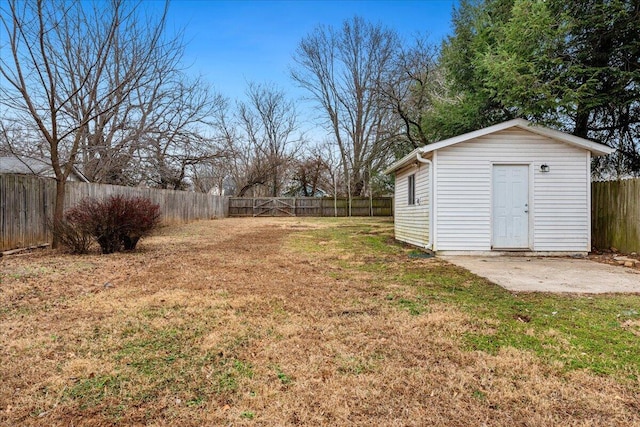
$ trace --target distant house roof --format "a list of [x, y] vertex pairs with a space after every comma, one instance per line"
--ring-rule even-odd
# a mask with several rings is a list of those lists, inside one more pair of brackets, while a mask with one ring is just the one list
[[[19, 156], [8, 156], [0, 157], [0, 174], [18, 174], [35, 175], [44, 177], [55, 178], [52, 166], [46, 161], [41, 159]], [[74, 167], [72, 170], [72, 175], [71, 180], [86, 182], [90, 181], [79, 171]]]
[[424, 154], [456, 144], [493, 133], [515, 127], [522, 129], [566, 143], [570, 145], [589, 150], [595, 157], [610, 154], [615, 150], [607, 146], [596, 142], [559, 131], [533, 124], [527, 120], [518, 118], [454, 137], [430, 144], [416, 149], [406, 156], [393, 164], [384, 173], [390, 174], [398, 170], [415, 159], [417, 153]]
[[300, 187], [294, 187], [285, 192], [283, 196], [290, 197], [305, 197], [305, 194], [312, 194], [306, 197], [327, 197], [328, 193], [324, 190], [318, 187], [314, 189], [309, 185], [307, 185], [304, 188]]

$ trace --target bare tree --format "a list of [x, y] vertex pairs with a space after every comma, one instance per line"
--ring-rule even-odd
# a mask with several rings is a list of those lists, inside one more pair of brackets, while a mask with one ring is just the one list
[[[131, 94], [148, 83], [154, 74], [148, 71], [158, 66], [158, 58], [166, 57], [173, 46], [162, 38], [167, 7], [158, 18], [144, 15], [139, 3], [116, 0], [100, 2], [65, 1], [61, 0], [25, 2], [18, 0], [9, 0], [0, 7], [1, 39], [6, 43], [3, 47], [9, 54], [0, 58], [0, 74], [3, 79], [0, 89], [0, 103], [4, 111], [2, 119], [19, 123], [32, 133], [33, 141], [43, 141], [55, 175], [56, 184], [56, 203], [54, 213], [54, 223], [62, 219], [65, 193], [65, 183], [77, 160], [83, 141], [105, 122], [95, 120], [128, 105]], [[59, 243], [54, 236], [54, 248]]]
[[[242, 141], [241, 134], [238, 129], [231, 105], [228, 99], [222, 99], [219, 107], [212, 118], [212, 125], [215, 131], [217, 145], [225, 155], [209, 161], [195, 168], [198, 185], [204, 188], [212, 188], [219, 194], [227, 194], [236, 195], [238, 183], [244, 182], [250, 160], [250, 156], [244, 148]], [[229, 181], [233, 185], [228, 185]]]
[[229, 163], [231, 159], [225, 154], [197, 164], [192, 167], [191, 175], [195, 191], [206, 193], [212, 193], [218, 195], [225, 195], [234, 194], [234, 188], [232, 188], [232, 180], [230, 172]]
[[444, 78], [437, 62], [437, 48], [429, 43], [426, 36], [417, 36], [410, 47], [401, 46], [394, 57], [393, 66], [380, 87], [381, 93], [388, 108], [400, 122], [400, 132], [398, 140], [399, 147], [395, 150], [397, 155], [401, 156], [414, 149], [429, 143], [429, 138], [423, 123], [425, 113], [431, 109], [434, 101], [442, 97], [444, 90]]
[[329, 194], [333, 195], [335, 199], [340, 195], [349, 195], [346, 177], [342, 172], [343, 168], [342, 162], [342, 158], [335, 144], [325, 141], [313, 148], [313, 153], [320, 158], [321, 158], [325, 167], [325, 173], [321, 177], [319, 185]]
[[159, 188], [182, 189], [187, 186], [186, 180], [188, 172], [195, 166], [223, 156], [224, 149], [218, 146], [211, 132], [213, 118], [218, 111], [226, 107], [226, 101], [221, 95], [212, 93], [209, 87], [199, 78], [190, 80], [178, 74], [175, 81], [171, 80], [166, 83], [152, 104], [153, 110], [150, 115], [152, 119], [139, 150], [143, 159], [142, 165], [146, 167], [147, 182]]
[[287, 99], [283, 91], [271, 85], [249, 83], [247, 91], [247, 101], [238, 103], [237, 110], [237, 118], [241, 136], [234, 141], [232, 149], [236, 158], [236, 184], [239, 190], [237, 195], [242, 196], [259, 185], [266, 189], [266, 194], [274, 197], [280, 195], [288, 178], [289, 169], [294, 158], [303, 142], [303, 136], [296, 134], [298, 128], [296, 111], [293, 102]]
[[[136, 5], [131, 9], [123, 7], [123, 11], [130, 21], [126, 23], [126, 27], [118, 27], [114, 35], [112, 53], [105, 61], [103, 72], [99, 76], [84, 71], [85, 76], [112, 90], [108, 95], [99, 99], [86, 90], [71, 100], [73, 107], [68, 113], [78, 122], [86, 111], [94, 112], [87, 123], [80, 144], [78, 160], [85, 175], [93, 182], [120, 184], [137, 184], [141, 179], [139, 165], [136, 161], [136, 152], [145, 136], [159, 121], [158, 105], [167, 91], [168, 83], [179, 80], [179, 62], [185, 49], [180, 36], [170, 40], [159, 40], [161, 28], [151, 28]], [[85, 47], [74, 49], [65, 49], [62, 54], [69, 56], [69, 61], [85, 61], [94, 54]], [[122, 70], [132, 69], [143, 57], [145, 62], [143, 66], [139, 66], [135, 85], [122, 84]], [[142, 54], [144, 46], [135, 39], [145, 40], [152, 31], [158, 39], [157, 47]]]
[[397, 133], [397, 122], [390, 114], [382, 94], [381, 86], [394, 67], [394, 57], [400, 45], [396, 33], [379, 25], [368, 24], [362, 18], [357, 17], [344, 22], [340, 29], [319, 26], [299, 43], [294, 59], [297, 65], [290, 73], [296, 83], [310, 93], [310, 98], [320, 106], [323, 112], [323, 123], [332, 134], [341, 154], [344, 176], [348, 178], [349, 195], [363, 195], [370, 173], [378, 171], [388, 163], [389, 150]]
[[[158, 100], [162, 95], [166, 80], [173, 76], [172, 70], [175, 66], [182, 48], [177, 42], [173, 42], [170, 52], [159, 52], [153, 62], [144, 70], [147, 74], [134, 89], [123, 93], [123, 88], [114, 91], [111, 97], [103, 100], [104, 106], [92, 107], [99, 112], [89, 121], [80, 148], [80, 162], [86, 176], [93, 182], [116, 184], [135, 184], [141, 180], [140, 169], [136, 154], [145, 135], [154, 125], [160, 116], [156, 114]], [[110, 76], [117, 75], [117, 70], [122, 64], [135, 59], [127, 57], [124, 52], [118, 52], [111, 64]], [[104, 108], [113, 103], [113, 99], [118, 99], [114, 108]], [[109, 77], [112, 83], [116, 83], [117, 77]], [[89, 97], [89, 101], [97, 102]]]
[[302, 197], [315, 197], [320, 193], [326, 193], [325, 187], [327, 182], [327, 178], [329, 173], [329, 167], [323, 156], [318, 150], [312, 150], [302, 158], [295, 161], [292, 170], [291, 183], [286, 193]]

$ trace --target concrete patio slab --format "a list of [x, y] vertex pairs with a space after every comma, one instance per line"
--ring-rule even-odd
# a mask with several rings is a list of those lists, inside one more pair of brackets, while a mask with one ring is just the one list
[[443, 256], [442, 259], [462, 267], [511, 291], [530, 292], [583, 293], [640, 293], [640, 270], [604, 264], [584, 259], [541, 257], [519, 257], [501, 256], [487, 257], [465, 256]]

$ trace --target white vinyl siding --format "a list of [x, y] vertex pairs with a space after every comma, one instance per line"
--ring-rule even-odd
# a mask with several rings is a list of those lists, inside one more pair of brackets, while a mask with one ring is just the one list
[[[535, 251], [589, 251], [589, 247], [588, 172], [588, 151], [524, 130], [512, 128], [439, 149], [436, 171], [437, 195], [437, 222], [436, 239], [438, 251], [491, 251], [491, 216], [492, 164], [530, 164], [530, 248]], [[542, 173], [539, 166], [545, 162], [549, 166], [549, 172]]]
[[[427, 245], [429, 241], [429, 207], [430, 203], [429, 186], [429, 165], [425, 164], [420, 164], [416, 167], [412, 166], [400, 171], [396, 175], [395, 188], [395, 202], [394, 211], [395, 219], [394, 223], [396, 239], [405, 242], [418, 246], [423, 247]], [[408, 183], [410, 174], [415, 176], [415, 205], [409, 205]]]

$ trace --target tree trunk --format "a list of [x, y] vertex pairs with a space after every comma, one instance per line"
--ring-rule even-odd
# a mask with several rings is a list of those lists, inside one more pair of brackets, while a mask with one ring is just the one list
[[64, 211], [65, 194], [66, 184], [66, 179], [60, 179], [56, 178], [56, 193], [54, 211], [52, 223], [54, 228], [52, 243], [52, 248], [57, 249], [60, 245], [60, 237], [56, 230], [56, 229], [63, 219]]
[[588, 127], [590, 111], [586, 107], [585, 109], [580, 103], [577, 108], [574, 130], [573, 135], [584, 138], [587, 138], [588, 131]]

